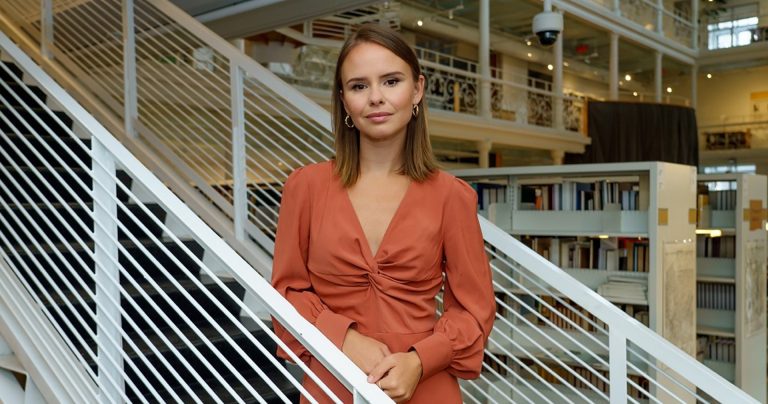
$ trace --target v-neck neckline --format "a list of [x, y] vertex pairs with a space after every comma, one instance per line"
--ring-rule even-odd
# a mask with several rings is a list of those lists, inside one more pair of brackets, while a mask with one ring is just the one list
[[342, 187], [342, 191], [344, 195], [356, 223], [359, 234], [364, 244], [364, 251], [371, 260], [372, 264], [376, 264], [376, 258], [381, 251], [396, 220], [400, 214], [403, 206], [411, 191], [414, 181], [410, 180], [405, 192], [402, 197], [383, 234], [376, 251], [372, 251], [371, 245], [366, 234], [365, 233], [362, 224], [349, 194], [348, 189]]

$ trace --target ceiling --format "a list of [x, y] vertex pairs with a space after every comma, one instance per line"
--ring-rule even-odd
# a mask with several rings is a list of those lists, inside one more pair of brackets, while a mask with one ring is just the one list
[[[601, 70], [608, 70], [610, 57], [610, 33], [566, 14], [564, 24], [563, 53], [566, 60], [577, 60]], [[532, 38], [530, 46], [545, 49], [537, 43], [531, 31], [531, 21], [536, 14], [542, 11], [542, 2], [530, 0], [490, 0], [490, 22], [492, 29], [518, 37], [523, 42]], [[647, 84], [652, 83], [655, 69], [655, 60], [653, 51], [623, 39], [619, 39], [619, 64], [620, 78], [628, 73]], [[469, 25], [477, 26], [479, 18], [479, 0], [405, 0], [404, 3], [431, 9], [445, 17], [452, 15], [454, 19]], [[663, 61], [663, 74], [664, 78], [688, 74], [690, 67], [676, 62], [666, 57]]]

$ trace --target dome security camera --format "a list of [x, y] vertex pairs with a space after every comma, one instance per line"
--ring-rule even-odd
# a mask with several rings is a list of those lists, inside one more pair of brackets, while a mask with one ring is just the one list
[[532, 29], [534, 33], [538, 38], [541, 45], [546, 46], [552, 46], [557, 41], [558, 35], [563, 31], [563, 15], [557, 12], [548, 11], [544, 11], [535, 15], [532, 24]]

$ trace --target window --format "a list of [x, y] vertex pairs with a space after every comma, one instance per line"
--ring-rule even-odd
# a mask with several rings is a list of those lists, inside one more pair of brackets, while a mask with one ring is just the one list
[[758, 8], [757, 4], [749, 4], [729, 8], [720, 13], [710, 18], [710, 22], [707, 26], [708, 32], [708, 50], [721, 49], [747, 45], [752, 43], [753, 33], [757, 28], [758, 20]]
[[716, 166], [711, 166], [703, 167], [703, 174], [712, 174], [735, 173], [756, 173], [756, 165], [752, 164], [735, 164], [730, 165]]

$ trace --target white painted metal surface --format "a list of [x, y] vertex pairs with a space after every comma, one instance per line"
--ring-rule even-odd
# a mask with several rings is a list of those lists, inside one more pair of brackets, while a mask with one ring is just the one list
[[[300, 392], [307, 394], [300, 385], [300, 381], [295, 380], [260, 342], [246, 329], [241, 320], [227, 313], [226, 316], [238, 330], [246, 335], [247, 347], [236, 344], [230, 335], [216, 322], [201, 304], [194, 300], [181, 284], [159, 263], [155, 257], [147, 252], [147, 247], [159, 248], [165, 256], [177, 265], [184, 266], [176, 255], [169, 252], [167, 243], [172, 242], [184, 252], [186, 259], [194, 261], [214, 284], [246, 314], [250, 321], [255, 322], [258, 328], [286, 351], [287, 347], [277, 339], [268, 326], [261, 320], [243, 303], [241, 298], [228, 289], [202, 260], [193, 254], [181, 239], [156, 218], [151, 221], [155, 223], [142, 223], [138, 224], [152, 242], [151, 246], [139, 241], [125, 224], [117, 220], [117, 215], [109, 213], [115, 206], [134, 221], [138, 220], [132, 211], [128, 210], [124, 202], [116, 198], [113, 186], [117, 186], [118, 190], [131, 196], [131, 201], [139, 206], [143, 212], [154, 217], [144, 202], [159, 203], [165, 210], [167, 215], [173, 215], [186, 226], [195, 241], [203, 245], [207, 253], [215, 254], [220, 261], [229, 264], [227, 269], [246, 291], [258, 297], [271, 314], [296, 336], [341, 382], [356, 394], [363, 398], [363, 402], [388, 402], [388, 398], [374, 385], [367, 383], [365, 375], [318, 331], [302, 317], [251, 267], [230, 248], [156, 178], [145, 168], [97, 122], [57, 85], [48, 77], [4, 35], [0, 34], [0, 47], [4, 55], [10, 56], [40, 87], [45, 89], [49, 96], [57, 105], [66, 106], [68, 112], [98, 146], [93, 147], [102, 157], [97, 158], [95, 153], [93, 160], [94, 171], [100, 174], [91, 176], [94, 189], [101, 189], [101, 196], [94, 197], [93, 202], [95, 209], [103, 212], [96, 215], [94, 223], [97, 233], [101, 235], [97, 243], [105, 245], [108, 250], [114, 248], [142, 274], [144, 281], [149, 280], [155, 293], [159, 294], [170, 306], [174, 315], [180, 316], [184, 324], [174, 324], [165, 312], [157, 311], [151, 316], [138, 310], [139, 319], [148, 324], [150, 329], [162, 339], [164, 344], [185, 366], [190, 377], [199, 381], [204, 388], [208, 385], [199, 376], [199, 369], [191, 368], [177, 350], [176, 346], [170, 343], [169, 338], [178, 339], [199, 359], [233, 397], [241, 397], [242, 390], [235, 391], [231, 380], [224, 380], [210, 363], [210, 358], [202, 355], [200, 351], [180, 329], [182, 325], [189, 326], [191, 330], [217, 359], [227, 364], [232, 359], [224, 358], [220, 348], [214, 346], [189, 317], [193, 314], [205, 320], [217, 333], [220, 338], [239, 355], [249, 368], [259, 374], [262, 381], [268, 385], [275, 394], [283, 400], [288, 399], [243, 350], [254, 349], [261, 351]], [[143, 352], [135, 343], [149, 344], [147, 337], [134, 322], [140, 320], [127, 314], [125, 306], [126, 302], [137, 308], [134, 295], [126, 291], [126, 282], [118, 282], [118, 276], [108, 270], [102, 271], [103, 275], [94, 277], [97, 291], [95, 295], [86, 288], [77, 288], [72, 285], [72, 279], [82, 285], [85, 280], [77, 274], [89, 267], [82, 259], [65, 260], [57, 249], [62, 247], [70, 253], [77, 256], [73, 247], [80, 245], [86, 248], [86, 252], [90, 251], [87, 247], [88, 239], [77, 236], [74, 243], [60, 245], [62, 241], [77, 235], [76, 228], [88, 228], [74, 213], [66, 220], [48, 199], [43, 198], [37, 205], [32, 204], [34, 210], [39, 211], [41, 204], [55, 215], [39, 224], [24, 210], [20, 211], [32, 224], [32, 228], [24, 231], [24, 235], [32, 241], [22, 248], [26, 250], [28, 254], [34, 251], [49, 251], [59, 258], [64, 265], [54, 265], [60, 284], [43, 272], [47, 282], [52, 288], [44, 287], [30, 265], [44, 268], [38, 258], [33, 259], [34, 263], [29, 264], [18, 256], [18, 252], [11, 250], [17, 256], [15, 260], [4, 260], [4, 264], [9, 265], [13, 271], [4, 273], [18, 278], [24, 282], [28, 279], [37, 284], [36, 289], [31, 289], [29, 285], [25, 285], [28, 291], [38, 291], [32, 294], [34, 298], [49, 302], [64, 302], [63, 307], [76, 315], [71, 321], [55, 322], [53, 326], [69, 328], [74, 338], [64, 337], [64, 343], [72, 347], [78, 359], [70, 365], [84, 367], [87, 378], [91, 384], [89, 389], [75, 391], [76, 402], [91, 402], [111, 389], [123, 400], [128, 399], [122, 388], [121, 379], [136, 392], [139, 385], [148, 390], [139, 396], [147, 400], [161, 400], [161, 394], [156, 384], [150, 385], [143, 374], [134, 372], [134, 377], [129, 377], [120, 364], [121, 360], [125, 360], [126, 366], [136, 370], [135, 358], [129, 357], [119, 346], [114, 336], [104, 339], [104, 345], [116, 347], [123, 359], [113, 357], [108, 349], [94, 352], [82, 338], [95, 338], [82, 316], [95, 316], [73, 308], [72, 296], [83, 308], [88, 306], [82, 299], [98, 299], [99, 290], [105, 291], [114, 286], [119, 287], [119, 294], [105, 293], [107, 307], [119, 308], [122, 321], [130, 323], [139, 335], [128, 335], [113, 316], [94, 317], [99, 324], [99, 330], [109, 329], [118, 330], [124, 342], [136, 352]], [[65, 207], [64, 212], [72, 213], [74, 206], [65, 201], [59, 191], [55, 190], [51, 184], [59, 184], [69, 195], [79, 195], [77, 205], [88, 210], [88, 206], [82, 201], [82, 195], [91, 195], [92, 189], [79, 179], [65, 181], [63, 176], [72, 175], [72, 172], [58, 172], [40, 154], [43, 150], [52, 154], [50, 146], [43, 144], [38, 151], [28, 140], [25, 144], [31, 148], [34, 156], [44, 162], [45, 169], [55, 174], [44, 181], [46, 190], [55, 196], [56, 200]], [[184, 300], [195, 309], [196, 313], [182, 312], [176, 305], [180, 302], [170, 300], [167, 291], [152, 280], [154, 275], [147, 273], [138, 262], [138, 258], [147, 259], [162, 272], [174, 287], [173, 292], [180, 293]], [[41, 125], [46, 135], [61, 136], [62, 131], [66, 133], [66, 138], [79, 139], [59, 118], [55, 116], [46, 104], [37, 99], [33, 107], [44, 111], [56, 123], [52, 124], [42, 120], [34, 114], [30, 106], [25, 107], [28, 113], [32, 114], [35, 125]], [[22, 201], [32, 201], [29, 194], [36, 194], [42, 198], [41, 190], [21, 185], [35, 177], [43, 180], [39, 169], [34, 169], [31, 176], [23, 172], [17, 179], [11, 176], [14, 187], [19, 190], [28, 189], [10, 201], [2, 200], [3, 208], [25, 206]], [[170, 390], [167, 383], [171, 381], [186, 383], [186, 379], [166, 362], [162, 360], [164, 368], [161, 372], [139, 354], [139, 360], [149, 367], [153, 377], [167, 382], [162, 383], [163, 394], [169, 394], [178, 400], [179, 396], [174, 390]], [[117, 260], [115, 253], [106, 253], [96, 262], [107, 262], [98, 266], [119, 268], [119, 277], [125, 278], [136, 290], [145, 295], [134, 276], [127, 270], [126, 263]], [[132, 192], [132, 188], [125, 185], [116, 177], [111, 161], [124, 171], [152, 197], [152, 201], [140, 201], [137, 195]], [[29, 311], [41, 310], [45, 312], [63, 310], [59, 305], [40, 305], [40, 303], [25, 307], [17, 302], [12, 309], [20, 311], [22, 316], [27, 315]], [[62, 335], [45, 335], [36, 331], [29, 337], [38, 344], [49, 345], [62, 344]], [[208, 296], [212, 304], [224, 312], [229, 313], [222, 304], [199, 279], [192, 277], [184, 282], [191, 282]], [[125, 245], [116, 239], [114, 227], [119, 227], [141, 251], [143, 256], [139, 257], [137, 252], [128, 251]], [[118, 372], [117, 376], [101, 371], [99, 377], [84, 364], [91, 360], [99, 361], [103, 358], [106, 361], [104, 367]], [[9, 149], [0, 151], [7, 160], [23, 162], [30, 166], [29, 158], [21, 155], [16, 147], [12, 145]], [[244, 369], [231, 368], [235, 377], [249, 394], [255, 397], [260, 397], [250, 382], [244, 379], [240, 374]], [[166, 238], [162, 241], [152, 234], [146, 227], [151, 224], [162, 227]], [[325, 385], [294, 355], [293, 357], [302, 369], [320, 385]], [[10, 126], [14, 134], [20, 137], [20, 126], [4, 117], [0, 117], [6, 125]], [[14, 237], [19, 240], [20, 234], [7, 234], [0, 237], [6, 246], [10, 245], [8, 237]], [[59, 348], [49, 358], [53, 360], [59, 355], [67, 356], [68, 350]], [[61, 367], [52, 367], [66, 376], [73, 376], [77, 374]], [[52, 234], [46, 234], [41, 227], [43, 223], [54, 230]], [[42, 254], [42, 259], [52, 265], [54, 264], [49, 255]], [[0, 101], [7, 106], [12, 100], [3, 97]], [[12, 212], [11, 217], [20, 224], [18, 214]], [[37, 96], [25, 89], [26, 94], [34, 98]], [[215, 398], [217, 393], [207, 389], [209, 394]], [[159, 327], [170, 327], [169, 331], [161, 331]], [[32, 128], [25, 121], [24, 126], [28, 131]], [[91, 170], [81, 162], [80, 166], [85, 170]], [[19, 166], [14, 161], [13, 166], [18, 172]], [[57, 226], [52, 226], [51, 220], [57, 220]], [[60, 163], [63, 156], [59, 156], [54, 158]], [[5, 66], [1, 66], [7, 73], [12, 74]], [[84, 149], [91, 153], [80, 143], [77, 147]], [[18, 96], [12, 95], [13, 100], [19, 101]], [[69, 150], [68, 155], [73, 156], [74, 150]], [[109, 155], [108, 160], [103, 158], [104, 153]], [[6, 83], [0, 83], [7, 90]], [[21, 78], [17, 82], [21, 86]], [[71, 385], [78, 386], [78, 382]], [[190, 389], [186, 387], [188, 394]]]

